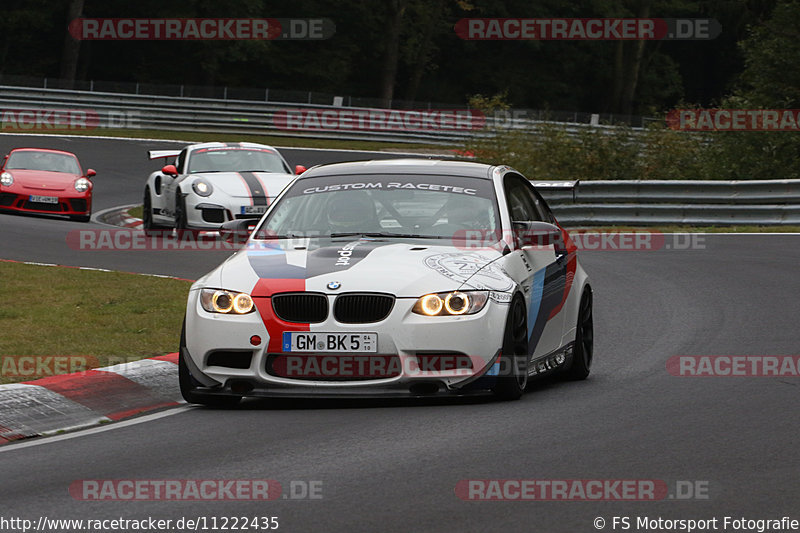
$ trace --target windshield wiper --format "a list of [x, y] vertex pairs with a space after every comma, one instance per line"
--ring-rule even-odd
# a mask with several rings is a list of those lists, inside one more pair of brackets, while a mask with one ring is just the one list
[[357, 236], [372, 238], [382, 238], [386, 237], [403, 238], [437, 239], [444, 238], [440, 236], [415, 234], [394, 233], [388, 232], [344, 232], [340, 233], [333, 233], [328, 236], [331, 238], [352, 237]]

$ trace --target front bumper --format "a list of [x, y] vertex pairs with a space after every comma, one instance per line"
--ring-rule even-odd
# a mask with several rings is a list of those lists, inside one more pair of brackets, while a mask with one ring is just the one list
[[[188, 300], [184, 355], [194, 376], [204, 387], [197, 392], [277, 397], [332, 396], [354, 397], [367, 396], [428, 396], [432, 394], [460, 395], [473, 393], [473, 389], [486, 389], [494, 383], [493, 371], [502, 345], [508, 306], [491, 300], [478, 314], [458, 317], [425, 317], [411, 312], [415, 299], [397, 299], [389, 316], [380, 322], [365, 324], [340, 324], [330, 317], [324, 322], [312, 325], [311, 332], [377, 333], [378, 342], [377, 353], [293, 353], [275, 349], [275, 343], [270, 347], [270, 333], [258, 311], [245, 315], [235, 316], [207, 313], [199, 304], [197, 290], [192, 290]], [[294, 358], [296, 372], [287, 378], [287, 373], [275, 372], [275, 358]], [[394, 361], [380, 368], [392, 369], [384, 374], [363, 372], [371, 357]], [[255, 347], [251, 341], [252, 336], [260, 336], [261, 342]], [[288, 331], [297, 324], [283, 323]], [[316, 365], [305, 365], [312, 359], [318, 360]], [[276, 332], [276, 324], [271, 324], [271, 331]]]
[[41, 194], [45, 196], [58, 197], [57, 203], [50, 203], [30, 202], [30, 193], [22, 193], [14, 191], [0, 189], [0, 210], [6, 210], [20, 212], [67, 215], [91, 215], [92, 194], [66, 194], [62, 191], [50, 194], [46, 191]]
[[[189, 195], [186, 199], [187, 223], [188, 228], [202, 230], [217, 230], [221, 224], [234, 220], [243, 219], [250, 219], [257, 221], [264, 214], [260, 212], [242, 213], [244, 207], [264, 211], [267, 206], [251, 206], [251, 198], [227, 198], [222, 200], [218, 198], [196, 198]], [[271, 203], [272, 198], [268, 198], [268, 203]]]

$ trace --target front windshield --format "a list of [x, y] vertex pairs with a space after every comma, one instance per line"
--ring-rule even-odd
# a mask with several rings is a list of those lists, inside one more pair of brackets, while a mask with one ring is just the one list
[[491, 181], [477, 178], [413, 175], [358, 176], [334, 176], [300, 180], [294, 183], [273, 209], [255, 234], [255, 239], [353, 236], [360, 235], [380, 237], [409, 237], [443, 239], [466, 239], [474, 229], [484, 234], [494, 234], [499, 226], [499, 219]]
[[203, 148], [192, 151], [189, 160], [188, 173], [224, 172], [242, 172], [246, 171], [257, 172], [290, 173], [283, 160], [274, 150], [251, 148], [226, 147], [224, 148]]
[[11, 153], [5, 166], [6, 170], [27, 170], [50, 171], [80, 175], [81, 171], [77, 161], [74, 156], [50, 152], [28, 151], [19, 151]]

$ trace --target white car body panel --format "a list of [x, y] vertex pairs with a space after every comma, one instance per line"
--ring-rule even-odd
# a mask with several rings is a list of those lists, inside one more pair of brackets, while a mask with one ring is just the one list
[[[491, 246], [472, 249], [447, 240], [389, 239], [362, 237], [332, 239], [310, 238], [260, 240], [252, 237], [242, 249], [192, 286], [186, 308], [185, 356], [196, 379], [205, 386], [231, 392], [224, 387], [240, 379], [254, 386], [253, 395], [276, 396], [291, 394], [344, 393], [348, 391], [407, 392], [415, 382], [436, 380], [446, 392], [458, 393], [490, 377], [497, 363], [512, 298], [523, 297], [527, 311], [530, 373], [536, 374], [537, 364], [556, 353], [570, 357], [581, 296], [589, 283], [565, 230], [560, 230], [568, 246], [557, 253], [557, 246], [518, 246], [511, 237], [512, 224], [504, 192], [504, 176], [518, 174], [507, 167], [486, 167], [494, 185], [504, 239]], [[282, 334], [293, 331], [328, 333], [377, 333], [378, 355], [396, 355], [405, 362], [421, 353], [466, 354], [474, 364], [470, 370], [415, 373], [403, 366], [401, 374], [377, 379], [293, 379], [268, 371], [267, 357], [285, 354]], [[423, 294], [457, 291], [488, 291], [487, 305], [475, 314], [429, 317], [412, 312], [412, 308]], [[333, 311], [338, 296], [350, 293], [390, 294], [395, 300], [388, 316], [376, 322], [348, 323], [338, 322]], [[302, 324], [285, 322], [276, 316], [270, 297], [285, 292], [322, 294], [327, 299], [328, 315], [323, 321]], [[201, 289], [220, 289], [251, 294], [256, 310], [247, 315], [228, 315], [206, 311], [198, 302]], [[407, 166], [436, 168], [438, 162], [402, 161], [349, 163], [354, 173], [401, 169]], [[232, 368], [207, 363], [210, 355], [219, 352], [245, 352], [251, 355], [249, 368]], [[311, 169], [298, 179], [296, 187], [324, 173], [331, 165]], [[250, 340], [255, 334], [262, 342], [254, 346]], [[284, 200], [281, 195], [271, 209]]]

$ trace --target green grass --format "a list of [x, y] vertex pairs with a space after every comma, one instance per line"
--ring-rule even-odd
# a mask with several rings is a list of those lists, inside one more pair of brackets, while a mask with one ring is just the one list
[[135, 218], [141, 219], [143, 214], [143, 205], [139, 205], [128, 210], [128, 215]]
[[[0, 262], [0, 300], [5, 303], [0, 315], [0, 359], [6, 356], [90, 356], [102, 366], [176, 352], [190, 283], [186, 281], [112, 272], [105, 272]], [[0, 375], [0, 384], [36, 378], [15, 379]]]
[[223, 142], [253, 142], [276, 146], [287, 147], [360, 150], [379, 151], [400, 151], [441, 153], [446, 152], [451, 148], [463, 148], [456, 145], [452, 147], [421, 143], [406, 143], [371, 141], [326, 139], [305, 137], [289, 137], [270, 135], [234, 134], [222, 134], [181, 131], [169, 131], [138, 129], [105, 129], [83, 130], [60, 130], [52, 129], [42, 133], [58, 135], [62, 134], [89, 136], [105, 136], [125, 138], [143, 138], [200, 142], [218, 141]]

